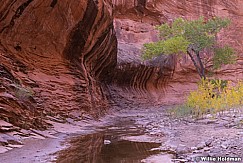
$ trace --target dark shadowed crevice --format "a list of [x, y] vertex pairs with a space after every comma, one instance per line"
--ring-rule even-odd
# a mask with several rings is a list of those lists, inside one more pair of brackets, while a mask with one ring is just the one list
[[145, 9], [147, 12], [146, 7], [146, 0], [137, 0], [137, 6], [136, 4], [135, 9], [138, 13], [142, 14], [145, 14]]
[[87, 61], [90, 59], [91, 59], [91, 55], [94, 54], [94, 53], [100, 46], [107, 36], [110, 30], [110, 27], [108, 27], [102, 34], [98, 39], [96, 43], [92, 48], [91, 51], [90, 51], [84, 56], [84, 60]]
[[15, 80], [15, 78], [12, 74], [7, 68], [0, 64], [0, 76], [3, 77], [4, 77], [13, 81], [14, 81], [18, 82]]
[[169, 81], [172, 77], [174, 72], [175, 66], [175, 58], [173, 57], [167, 57], [169, 58], [161, 57], [157, 57], [157, 58], [145, 64], [136, 64], [132, 62], [128, 63], [119, 63], [115, 71], [113, 81], [114, 84], [124, 87], [129, 87], [138, 91], [139, 92], [143, 92], [150, 91], [151, 87], [156, 89], [159, 90], [163, 91], [165, 90], [165, 86]]
[[69, 60], [71, 61], [70, 70], [72, 72], [76, 72], [75, 76], [79, 76], [83, 79], [76, 81], [75, 85], [72, 89], [81, 97], [77, 97], [77, 101], [80, 103], [80, 107], [87, 108], [85, 109], [89, 108], [89, 103], [88, 101], [84, 102], [84, 97], [81, 95], [87, 93], [91, 96], [92, 106], [90, 107], [94, 108], [93, 103], [94, 99], [93, 96], [91, 79], [89, 78], [86, 66], [84, 63], [84, 59], [82, 55], [84, 47], [86, 43], [98, 13], [98, 9], [96, 4], [92, 1], [88, 1], [87, 7], [84, 15], [83, 19], [79, 21], [79, 23], [75, 26], [70, 34], [69, 39], [69, 41], [66, 46], [64, 50], [64, 57]]
[[70, 60], [74, 60], [78, 58], [82, 53], [83, 49], [88, 38], [92, 27], [96, 18], [98, 13], [98, 9], [96, 3], [95, 5], [94, 1], [88, 1], [87, 7], [83, 18], [79, 23], [75, 26], [70, 34], [69, 39], [70, 40], [67, 44], [65, 49], [64, 52], [65, 57]]
[[[69, 35], [67, 39], [68, 41], [63, 52], [64, 58], [70, 61], [69, 69], [75, 77], [80, 79], [74, 81], [75, 83], [72, 89], [76, 94], [76, 99], [77, 107], [95, 116], [102, 114], [107, 106], [106, 98], [102, 98], [101, 95], [104, 94], [100, 88], [101, 81], [99, 79], [98, 75], [102, 74], [103, 75], [107, 69], [111, 69], [112, 66], [115, 67], [114, 63], [116, 61], [114, 48], [116, 48], [115, 41], [115, 34], [113, 30], [113, 25], [112, 21], [105, 12], [106, 8], [100, 5], [99, 6], [92, 0], [87, 1], [87, 6], [84, 11], [84, 15], [80, 21], [76, 24]], [[95, 42], [91, 42], [87, 41], [91, 38], [98, 38]], [[104, 26], [106, 27], [102, 33], [98, 32]], [[111, 22], [106, 25], [107, 21]], [[100, 67], [100, 69], [96, 69], [96, 67]], [[89, 50], [84, 47], [89, 47]]]
[[[17, 0], [13, 0], [15, 1], [9, 1], [9, 2], [6, 6], [5, 4], [5, 8], [1, 10], [3, 11], [1, 13], [0, 11], [0, 23], [2, 21], [8, 16], [9, 12], [8, 8], [10, 8], [14, 5]], [[6, 13], [4, 11], [8, 11]]]
[[6, 28], [10, 28], [14, 26], [15, 22], [15, 20], [19, 18], [27, 7], [28, 7], [33, 0], [27, 0], [27, 1], [20, 6], [19, 6], [11, 20], [9, 25], [5, 26], [0, 32], [1, 34]]
[[146, 0], [138, 0], [137, 2], [138, 6], [145, 8], [146, 6]]
[[52, 0], [50, 7], [54, 8], [57, 3], [58, 0]]
[[[117, 42], [114, 33], [113, 28], [113, 24], [111, 23], [98, 39], [96, 43], [89, 52], [84, 57], [85, 63], [90, 64], [93, 59], [94, 55], [96, 57], [95, 54], [101, 54], [92, 64], [91, 73], [95, 74], [96, 77], [101, 77], [103, 73], [104, 72], [105, 72], [105, 76], [102, 77], [109, 77], [107, 73], [108, 69], [113, 69], [115, 68], [116, 60], [116, 52], [110, 53], [111, 49], [107, 46], [108, 44], [116, 49], [116, 46]], [[111, 59], [108, 54], [110, 54], [115, 57]], [[114, 64], [109, 63], [110, 59], [113, 63], [114, 61]]]
[[[83, 19], [78, 22], [78, 23], [73, 29], [69, 36], [68, 42], [64, 50], [64, 57], [69, 60], [71, 61], [71, 65], [69, 67], [71, 72], [75, 72], [76, 76], [77, 78], [77, 76], [81, 77], [81, 79], [76, 81], [74, 86], [73, 89], [74, 92], [77, 92], [77, 97], [76, 101], [81, 105], [79, 107], [84, 109], [93, 108], [93, 101], [94, 103], [92, 88], [92, 82], [89, 77], [88, 74], [86, 66], [84, 63], [83, 52], [84, 47], [90, 34], [92, 27], [93, 26], [98, 13], [98, 9], [96, 4], [91, 0], [89, 0], [87, 4], [87, 5]], [[91, 104], [88, 100], [88, 96], [91, 96]], [[86, 97], [83, 96], [86, 95]]]

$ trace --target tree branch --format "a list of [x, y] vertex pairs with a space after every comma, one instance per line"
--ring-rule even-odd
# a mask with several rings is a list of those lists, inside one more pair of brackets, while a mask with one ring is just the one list
[[202, 78], [204, 77], [201, 72], [200, 69], [195, 60], [190, 52], [190, 48], [188, 48], [187, 51], [187, 53], [190, 57], [198, 73], [201, 79]]
[[192, 51], [194, 51], [197, 57], [197, 59], [199, 63], [200, 67], [200, 71], [203, 78], [206, 79], [205, 73], [205, 69], [203, 65], [202, 60], [201, 60], [199, 51], [197, 51], [192, 48]]

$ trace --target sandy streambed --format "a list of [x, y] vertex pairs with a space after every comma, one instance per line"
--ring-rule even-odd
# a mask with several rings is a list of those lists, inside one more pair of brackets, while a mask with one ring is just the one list
[[76, 122], [71, 120], [67, 123], [49, 122], [53, 124], [53, 128], [48, 132], [38, 134], [38, 130], [35, 134], [40, 138], [28, 138], [23, 141], [24, 146], [21, 148], [15, 148], [0, 155], [1, 159], [5, 162], [49, 162], [52, 160], [55, 162], [94, 162], [100, 163], [104, 162], [108, 163], [132, 162], [149, 162], [153, 163], [176, 162], [192, 162], [196, 159], [200, 162], [200, 156], [216, 157], [217, 156], [234, 157], [243, 158], [243, 129], [242, 125], [243, 119], [242, 113], [229, 113], [213, 118], [205, 118], [200, 120], [186, 119], [183, 120], [170, 117], [166, 111], [169, 107], [164, 107], [142, 108], [131, 107], [130, 109], [113, 111], [109, 114], [98, 121], [88, 121]]

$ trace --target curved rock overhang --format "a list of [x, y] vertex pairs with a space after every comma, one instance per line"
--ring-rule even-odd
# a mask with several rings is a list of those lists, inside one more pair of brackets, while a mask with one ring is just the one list
[[66, 117], [81, 118], [85, 111], [95, 115], [100, 115], [109, 106], [105, 89], [102, 85], [102, 81], [111, 80], [110, 76], [116, 65], [117, 42], [113, 26], [112, 14], [108, 5], [102, 0], [75, 1], [63, 0], [22, 0], [18, 1], [12, 0], [0, 1], [0, 76], [0, 118], [13, 123], [24, 128], [41, 128], [45, 127], [45, 123], [41, 120], [49, 115]]
[[[117, 0], [109, 0], [113, 3], [115, 29], [117, 34], [118, 44], [118, 64], [124, 74], [128, 71], [130, 71], [126, 77], [133, 76], [128, 82], [132, 87], [136, 87], [146, 89], [154, 95], [158, 96], [159, 92], [164, 92], [157, 101], [169, 104], [178, 103], [182, 103], [189, 92], [197, 87], [197, 82], [200, 80], [191, 61], [186, 55], [176, 59], [176, 63], [170, 61], [171, 65], [162, 64], [167, 68], [161, 70], [167, 74], [171, 74], [166, 70], [171, 70], [175, 67], [172, 78], [166, 80], [167, 82], [166, 88], [161, 86], [166, 82], [159, 82], [159, 87], [154, 85], [155, 89], [151, 89], [152, 82], [155, 81], [153, 77], [152, 80], [147, 80], [148, 74], [152, 76], [157, 73], [150, 70], [149, 72], [148, 68], [154, 66], [156, 70], [157, 65], [152, 63], [147, 66], [146, 63], [141, 60], [141, 51], [144, 43], [155, 41], [157, 41], [157, 34], [153, 27], [156, 25], [172, 21], [178, 17], [183, 17], [187, 19], [195, 19], [201, 16], [207, 18], [211, 18], [215, 16], [226, 17], [231, 20], [231, 26], [219, 33], [217, 38], [220, 44], [228, 44], [236, 49], [238, 57], [236, 64], [232, 65], [224, 65], [221, 69], [214, 72], [214, 78], [218, 78], [235, 82], [243, 79], [243, 50], [242, 46], [243, 30], [242, 26], [243, 22], [243, 17], [242, 8], [243, 2], [239, 0], [231, 1], [218, 1], [210, 0], [204, 1], [182, 0], [177, 0], [173, 1], [169, 0], [125, 0], [121, 1]], [[206, 54], [202, 56], [206, 67], [211, 67], [212, 63], [210, 59], [210, 55]], [[129, 75], [136, 70], [137, 75]], [[164, 64], [164, 60], [157, 60]], [[166, 91], [161, 90], [160, 87], [165, 88]], [[125, 64], [127, 66], [123, 68]]]

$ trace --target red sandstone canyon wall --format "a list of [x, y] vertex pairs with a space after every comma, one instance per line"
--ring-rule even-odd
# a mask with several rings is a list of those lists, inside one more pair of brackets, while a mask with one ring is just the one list
[[[209, 17], [218, 16], [229, 17], [232, 21], [232, 25], [219, 34], [219, 41], [234, 46], [237, 51], [238, 59], [236, 65], [228, 65], [216, 72], [214, 76], [235, 81], [243, 78], [243, 51], [242, 47], [243, 29], [243, 14], [242, 10], [243, 4], [240, 0], [226, 1], [215, 0], [199, 1], [185, 0], [181, 1], [157, 0], [77, 0], [73, 1], [65, 0], [6, 0], [0, 2], [0, 118], [24, 128], [44, 128], [48, 125], [42, 120], [50, 116], [80, 118], [87, 112], [91, 114], [99, 115], [115, 101], [119, 103], [120, 98], [128, 98], [131, 104], [136, 101], [145, 103], [149, 105], [160, 103], [165, 104], [182, 103], [190, 89], [195, 89], [199, 78], [190, 60], [185, 57], [180, 59], [173, 57], [160, 57], [151, 61], [141, 61], [141, 48], [144, 43], [157, 40], [156, 32], [152, 26], [170, 21], [180, 16], [191, 19], [201, 16]], [[205, 55], [205, 60], [209, 57]]]
[[75, 118], [82, 117], [82, 113], [86, 111], [98, 114], [108, 107], [108, 101], [105, 93], [104, 88], [100, 82], [108, 79], [116, 64], [116, 58], [117, 44], [115, 34], [113, 27], [113, 22], [109, 5], [100, 0], [95, 1], [91, 0], [86, 1], [80, 0], [71, 1], [67, 0], [6, 0], [0, 2], [0, 89], [0, 118], [4, 119], [22, 127], [38, 127], [42, 118], [52, 114]]
[[[218, 38], [221, 43], [225, 44], [229, 44], [237, 50], [238, 59], [236, 65], [228, 65], [224, 66], [218, 71], [216, 71], [214, 77], [224, 79], [235, 81], [243, 79], [243, 22], [243, 1], [239, 0], [228, 1], [218, 0], [203, 0], [199, 1], [187, 0], [177, 0], [173, 1], [169, 0], [126, 0], [120, 1], [116, 0], [112, 0], [115, 20], [114, 22], [118, 40], [118, 63], [122, 62], [124, 65], [124, 62], [134, 65], [140, 64], [141, 65], [145, 65], [147, 64], [140, 59], [142, 45], [145, 43], [157, 40], [156, 32], [153, 27], [154, 26], [162, 23], [169, 22], [178, 17], [183, 17], [189, 19], [194, 19], [203, 16], [207, 18], [215, 16], [227, 17], [232, 21], [231, 26], [220, 33]], [[160, 94], [161, 90], [157, 89], [148, 90], [151, 94], [159, 102], [171, 104], [172, 103], [181, 103], [184, 99], [189, 91], [196, 88], [196, 82], [200, 79], [196, 72], [190, 59], [185, 56], [182, 58], [176, 60], [175, 71], [172, 79], [168, 82], [165, 94]], [[142, 81], [136, 81], [137, 84], [142, 83], [150, 88], [151, 82], [155, 80], [144, 80], [140, 78]], [[204, 61], [210, 59], [210, 56], [204, 55]], [[210, 67], [210, 62], [205, 65]], [[162, 58], [161, 63], [166, 62]], [[142, 69], [137, 70], [141, 73]], [[169, 65], [173, 63], [169, 61]], [[128, 55], [124, 55], [125, 52]]]

